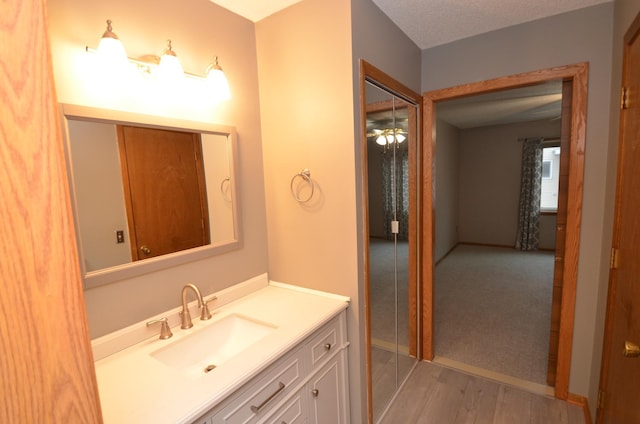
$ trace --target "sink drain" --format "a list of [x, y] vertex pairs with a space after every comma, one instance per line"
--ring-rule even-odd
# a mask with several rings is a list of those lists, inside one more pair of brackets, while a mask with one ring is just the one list
[[205, 366], [204, 372], [207, 373], [211, 371], [216, 368], [216, 365], [211, 364], [206, 367]]

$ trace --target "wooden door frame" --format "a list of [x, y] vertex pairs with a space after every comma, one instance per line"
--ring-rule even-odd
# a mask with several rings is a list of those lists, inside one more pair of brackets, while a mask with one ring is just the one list
[[423, 290], [422, 307], [422, 329], [423, 355], [426, 360], [432, 360], [434, 356], [433, 347], [433, 294], [435, 226], [435, 181], [434, 177], [435, 161], [435, 107], [437, 102], [473, 95], [533, 85], [552, 80], [572, 81], [573, 95], [571, 106], [571, 123], [568, 179], [567, 216], [562, 294], [555, 391], [555, 398], [566, 400], [569, 396], [569, 386], [574, 320], [579, 250], [586, 125], [588, 70], [588, 63], [584, 62], [577, 64], [551, 68], [457, 86], [423, 93], [423, 173], [423, 190], [422, 197], [424, 202], [422, 228], [423, 232], [422, 265]]
[[[361, 169], [363, 213], [363, 235], [362, 241], [364, 248], [364, 280], [365, 288], [364, 293], [366, 374], [367, 388], [367, 409], [368, 423], [373, 423], [373, 415], [371, 345], [370, 303], [369, 286], [369, 230], [368, 198], [366, 116], [368, 110], [366, 102], [366, 82], [373, 82], [397, 96], [416, 105], [417, 112], [415, 117], [417, 121], [415, 140], [409, 139], [415, 147], [409, 151], [410, 156], [409, 163], [416, 163], [416, 171], [410, 179], [410, 192], [415, 189], [415, 199], [409, 213], [409, 227], [417, 229], [420, 221], [422, 182], [418, 174], [420, 170], [420, 150], [422, 145], [421, 122], [423, 118], [422, 104], [422, 96], [405, 86], [366, 61], [360, 59], [360, 72], [361, 150], [362, 164]], [[412, 235], [410, 231], [410, 243], [416, 243], [415, 256], [410, 253], [409, 262], [409, 290], [416, 292], [416, 303], [409, 302], [410, 316], [419, 326], [422, 320], [420, 314], [423, 309], [420, 305], [421, 284], [422, 280], [419, 260], [421, 247], [420, 235], [419, 230]], [[415, 343], [415, 355], [418, 360], [422, 359], [421, 344]], [[417, 340], [420, 331], [417, 327], [415, 332], [410, 337]]]

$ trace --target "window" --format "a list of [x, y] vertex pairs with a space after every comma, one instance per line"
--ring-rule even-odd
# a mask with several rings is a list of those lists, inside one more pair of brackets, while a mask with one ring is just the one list
[[551, 179], [552, 177], [552, 167], [553, 161], [545, 160], [544, 160], [542, 164], [542, 179]]
[[541, 199], [540, 206], [542, 212], [556, 212], [558, 203], [559, 172], [560, 164], [560, 146], [543, 147], [542, 181], [541, 184]]

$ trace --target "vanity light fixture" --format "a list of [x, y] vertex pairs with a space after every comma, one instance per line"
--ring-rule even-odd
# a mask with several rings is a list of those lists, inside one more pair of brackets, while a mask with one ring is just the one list
[[230, 90], [228, 82], [226, 77], [221, 67], [218, 62], [218, 56], [215, 56], [214, 60], [215, 61], [208, 65], [206, 72], [208, 85], [209, 83], [212, 88], [214, 93], [218, 96], [219, 100], [226, 100], [230, 99]]
[[107, 23], [107, 27], [100, 40], [97, 50], [97, 52], [104, 63], [114, 67], [124, 67], [128, 60], [126, 52], [123, 45], [116, 34], [113, 31], [112, 26], [112, 22], [109, 18], [106, 22]]
[[158, 67], [158, 72], [161, 77], [167, 80], [178, 80], [184, 76], [184, 71], [180, 62], [175, 52], [172, 48], [172, 44], [171, 40], [167, 40], [167, 47], [164, 51], [160, 59]]
[[230, 99], [230, 88], [226, 77], [218, 61], [218, 56], [215, 56], [214, 61], [208, 65], [204, 76], [188, 73], [184, 71], [172, 46], [171, 40], [167, 40], [167, 46], [161, 57], [154, 55], [146, 55], [138, 59], [129, 58], [121, 42], [112, 29], [112, 20], [107, 21], [107, 29], [103, 34], [97, 49], [94, 50], [86, 46], [85, 50], [88, 52], [97, 53], [102, 63], [112, 69], [125, 69], [128, 64], [133, 64], [144, 75], [158, 76], [164, 80], [170, 80], [177, 82], [185, 76], [201, 80], [207, 84], [217, 101]]

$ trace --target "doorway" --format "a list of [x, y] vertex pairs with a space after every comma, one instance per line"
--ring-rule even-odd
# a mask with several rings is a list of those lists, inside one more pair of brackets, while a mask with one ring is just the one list
[[404, 87], [363, 60], [361, 67], [362, 140], [365, 226], [365, 271], [368, 403], [368, 422], [377, 422], [420, 357], [418, 350], [418, 229], [418, 166], [420, 131], [420, 96]]
[[[563, 109], [568, 114], [566, 135], [566, 188], [567, 196], [566, 223], [559, 222], [556, 229], [557, 245], [555, 255], [556, 268], [561, 278], [554, 280], [554, 300], [557, 307], [557, 341], [555, 373], [555, 396], [561, 399], [568, 398], [568, 388], [576, 285], [584, 158], [587, 79], [588, 66], [584, 63], [575, 65], [544, 70], [423, 93], [424, 119], [423, 196], [427, 204], [431, 201], [432, 205], [436, 205], [434, 186], [434, 167], [437, 141], [435, 137], [436, 115], [437, 104], [443, 101], [472, 95], [540, 84], [552, 80], [561, 80], [573, 93], [566, 98], [571, 109]], [[425, 243], [422, 258], [423, 277], [425, 282], [423, 294], [423, 350], [425, 359], [434, 359], [434, 303], [435, 248], [434, 243]], [[436, 240], [434, 207], [425, 207], [423, 213], [423, 240]]]
[[493, 376], [546, 393], [554, 382], [547, 379], [554, 267], [555, 236], [558, 218], [562, 221], [565, 205], [558, 206], [559, 188], [566, 188], [566, 170], [560, 168], [563, 150], [560, 145], [562, 126], [563, 83], [560, 79], [541, 84], [437, 102], [435, 188], [436, 192], [435, 213], [436, 228], [435, 247], [435, 358], [439, 362], [485, 375]]

